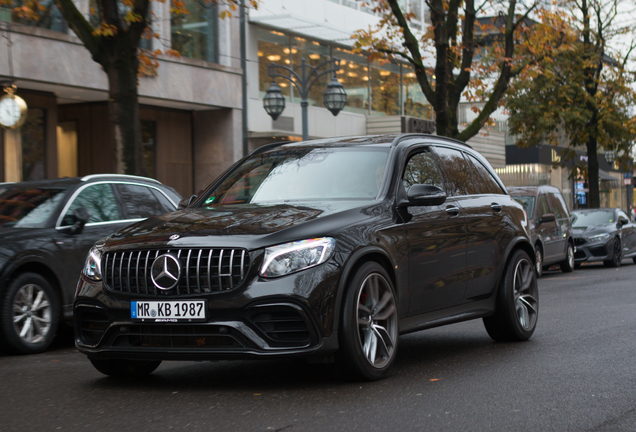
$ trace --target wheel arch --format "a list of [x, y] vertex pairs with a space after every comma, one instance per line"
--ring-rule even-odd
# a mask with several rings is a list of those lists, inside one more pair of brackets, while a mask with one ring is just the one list
[[[58, 296], [62, 306], [64, 302], [64, 299], [59, 279], [50, 267], [39, 261], [34, 260], [32, 261], [25, 261], [16, 263], [5, 270], [0, 280], [0, 286], [5, 287], [14, 279], [20, 275], [26, 273], [35, 273], [40, 275], [46, 279], [51, 285], [51, 286]], [[58, 313], [62, 314], [62, 309]]]
[[396, 299], [399, 305], [400, 298], [400, 294], [397, 288], [397, 275], [395, 271], [395, 266], [389, 254], [384, 249], [377, 247], [369, 247], [357, 251], [353, 253], [344, 266], [343, 272], [339, 282], [335, 306], [334, 322], [333, 331], [337, 332], [340, 324], [342, 303], [347, 288], [357, 269], [367, 262], [376, 262], [382, 266], [387, 272], [395, 289]]
[[513, 254], [518, 250], [524, 250], [528, 255], [534, 267], [536, 264], [535, 247], [524, 237], [517, 237], [511, 241], [506, 251], [505, 256], [504, 264], [500, 269], [496, 285], [496, 292], [498, 292], [503, 276]]

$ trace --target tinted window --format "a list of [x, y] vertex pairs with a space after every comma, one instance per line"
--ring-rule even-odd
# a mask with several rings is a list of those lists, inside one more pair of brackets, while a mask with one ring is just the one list
[[126, 215], [126, 219], [131, 219], [146, 218], [166, 213], [164, 207], [157, 199], [150, 188], [141, 185], [121, 184], [117, 184], [116, 186], [120, 194]]
[[475, 186], [480, 194], [486, 194], [491, 193], [487, 185], [480, 174], [476, 165], [474, 164], [479, 164], [480, 167], [482, 165], [471, 156], [467, 154], [464, 154], [467, 160], [467, 161], [471, 168], [475, 182]]
[[490, 171], [478, 160], [471, 155], [467, 155], [473, 164], [479, 174], [481, 178], [486, 184], [490, 193], [497, 194], [503, 194], [505, 193]]
[[557, 220], [562, 219], [568, 219], [568, 214], [562, 202], [562, 197], [559, 201], [560, 194], [549, 194], [550, 204], [554, 210], [555, 216]]
[[0, 190], [0, 227], [10, 227], [34, 228], [43, 226], [62, 199], [66, 190], [65, 188], [6, 188]]
[[73, 214], [74, 210], [83, 206], [89, 212], [90, 216], [89, 223], [115, 221], [121, 219], [119, 211], [111, 185], [106, 183], [91, 185], [82, 189], [78, 196], [73, 201], [65, 215], [62, 222], [62, 226], [72, 225], [75, 221]]
[[446, 191], [448, 196], [455, 196], [475, 194], [479, 193], [478, 187], [475, 183], [471, 170], [460, 151], [439, 147], [434, 150], [439, 156], [441, 166], [444, 172], [446, 181]]
[[416, 184], [423, 184], [436, 186], [443, 190], [444, 187], [441, 176], [431, 153], [427, 151], [413, 155], [407, 162], [402, 180], [405, 190], [408, 191], [410, 187]]
[[538, 217], [540, 218], [544, 216], [545, 214], [549, 214], [550, 212], [546, 196], [545, 195], [541, 195], [538, 200], [537, 211], [538, 209]]
[[155, 196], [155, 197], [159, 202], [166, 213], [169, 212], [174, 211], [176, 208], [174, 204], [161, 192], [155, 189], [151, 188], [150, 189]]
[[514, 199], [523, 205], [526, 210], [527, 213], [529, 218], [533, 217], [534, 208], [535, 204], [535, 197], [533, 196], [513, 196]]

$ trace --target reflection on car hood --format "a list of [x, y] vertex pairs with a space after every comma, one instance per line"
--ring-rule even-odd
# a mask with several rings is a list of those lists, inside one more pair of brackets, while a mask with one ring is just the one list
[[608, 224], [606, 225], [580, 226], [576, 227], [572, 227], [573, 236], [579, 238], [588, 238], [595, 235], [611, 232], [617, 229], [614, 224]]
[[[185, 246], [194, 247], [212, 246], [209, 237], [214, 236], [213, 246], [244, 245], [248, 247], [256, 246], [255, 242], [259, 237], [263, 238], [287, 229], [314, 221], [326, 219], [332, 215], [339, 214], [337, 226], [343, 226], [347, 223], [341, 219], [340, 213], [363, 206], [368, 206], [370, 202], [352, 201], [334, 201], [327, 203], [299, 203], [295, 205], [282, 204], [272, 205], [243, 205], [184, 209], [159, 217], [151, 218], [122, 229], [108, 239], [107, 247], [117, 247], [128, 246], [141, 242], [162, 242], [175, 247]], [[352, 216], [354, 221], [364, 215], [359, 211], [354, 211]], [[307, 235], [313, 236], [312, 229], [307, 229]]]

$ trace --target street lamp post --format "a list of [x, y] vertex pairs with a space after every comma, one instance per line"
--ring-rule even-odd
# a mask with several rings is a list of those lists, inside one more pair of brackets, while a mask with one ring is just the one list
[[[324, 104], [335, 116], [346, 106], [347, 96], [342, 84], [338, 81], [335, 73], [340, 69], [340, 59], [333, 58], [315, 66], [307, 65], [305, 59], [301, 61], [300, 74], [293, 69], [284, 65], [272, 64], [268, 65], [268, 75], [272, 78], [272, 82], [263, 100], [264, 109], [275, 121], [285, 108], [285, 100], [280, 87], [275, 83], [275, 78], [282, 78], [287, 80], [296, 87], [301, 97], [302, 121], [302, 130], [303, 140], [308, 140], [308, 94], [311, 87], [325, 74], [332, 73], [332, 79], [323, 95]], [[278, 73], [277, 68], [287, 71], [289, 75]], [[326, 67], [322, 72], [319, 71]]]

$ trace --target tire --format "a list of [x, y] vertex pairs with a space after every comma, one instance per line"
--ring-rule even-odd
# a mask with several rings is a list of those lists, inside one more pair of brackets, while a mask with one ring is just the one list
[[19, 275], [9, 283], [6, 289], [0, 295], [0, 331], [3, 346], [11, 353], [24, 354], [32, 354], [44, 352], [51, 344], [55, 336], [59, 322], [60, 306], [60, 300], [58, 294], [44, 277], [36, 273], [27, 272]]
[[635, 265], [636, 263], [636, 257], [633, 257], [632, 259], [634, 263]]
[[390, 278], [384, 268], [376, 262], [367, 262], [356, 271], [346, 292], [342, 313], [342, 320], [339, 332], [340, 349], [338, 358], [351, 378], [358, 380], [379, 380], [386, 376], [395, 359], [398, 346], [398, 321], [397, 306], [394, 288]]
[[620, 239], [616, 238], [612, 244], [612, 258], [603, 262], [606, 267], [620, 267], [622, 260], [622, 247]]
[[116, 378], [137, 378], [149, 375], [157, 369], [162, 361], [129, 360], [123, 359], [112, 359], [102, 360], [90, 359], [90, 361], [95, 368], [96, 369], [103, 374]]
[[544, 267], [543, 266], [543, 256], [541, 246], [537, 244], [535, 248], [535, 269], [537, 278], [540, 278], [542, 275]]
[[575, 266], [574, 259], [574, 249], [572, 244], [568, 242], [568, 246], [567, 250], [566, 259], [560, 263], [560, 267], [562, 272], [567, 273], [573, 272]]
[[576, 261], [574, 265], [575, 269], [579, 269], [581, 267], [581, 263], [576, 263]]
[[524, 341], [530, 339], [535, 330], [539, 311], [539, 298], [536, 274], [533, 270], [532, 261], [526, 252], [522, 250], [517, 250], [512, 255], [508, 263], [497, 294], [496, 309], [494, 314], [483, 319], [485, 327], [490, 337], [496, 341]]

